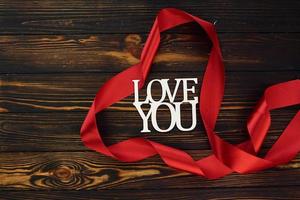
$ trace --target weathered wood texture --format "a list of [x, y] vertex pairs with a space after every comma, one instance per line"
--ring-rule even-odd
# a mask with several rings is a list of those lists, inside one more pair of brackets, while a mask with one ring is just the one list
[[[61, 111], [87, 111], [99, 87], [106, 81], [117, 73], [108, 73], [60, 74], [39, 74], [35, 75], [31, 74], [14, 75], [0, 75], [2, 80], [1, 85], [2, 90], [0, 97], [2, 101], [1, 108], [1, 112], [38, 112]], [[265, 88], [273, 84], [298, 78], [300, 77], [300, 71], [265, 72], [230, 72], [226, 73], [226, 82], [225, 95], [222, 109], [242, 109], [251, 108], [254, 104], [262, 95]], [[180, 77], [198, 77], [201, 86], [202, 72], [167, 72], [165, 73], [150, 73], [148, 81], [155, 78], [170, 78], [170, 87], [174, 87], [175, 81], [172, 79]], [[133, 105], [133, 94], [108, 108], [110, 110], [136, 111]], [[153, 86], [153, 95], [156, 99], [161, 92], [159, 86]], [[145, 87], [140, 92], [141, 97], [145, 97]], [[178, 90], [178, 98], [182, 97], [182, 90]]]
[[[218, 119], [216, 130], [221, 137], [234, 144], [248, 139], [245, 123], [253, 107], [267, 86], [300, 77], [300, 3], [296, 0], [286, 2], [262, 1], [258, 0], [243, 2], [235, 0], [197, 1], [191, 0], [178, 2], [154, 1], [119, 1], [111, 0], [93, 1], [73, 0], [69, 1], [47, 0], [40, 1], [0, 0], [0, 199], [300, 199], [300, 155], [290, 163], [257, 173], [244, 175], [232, 174], [221, 179], [213, 181], [168, 168], [157, 156], [135, 163], [122, 163], [89, 150], [80, 142], [79, 129], [96, 92], [103, 83], [117, 73], [138, 62], [140, 54], [153, 20], [158, 10], [164, 7], [174, 7], [183, 9], [212, 22], [218, 20], [216, 25], [222, 48], [226, 70], [226, 90], [221, 112]], [[196, 129], [190, 132], [181, 132], [175, 129], [170, 133], [162, 133], [140, 134], [141, 120], [132, 104], [133, 96], [129, 96], [107, 109], [97, 117], [106, 144], [112, 144], [136, 136], [142, 136], [178, 148], [185, 150], [197, 159], [209, 154], [210, 148], [200, 118]], [[209, 53], [210, 44], [202, 30], [193, 23], [163, 33], [160, 49], [155, 59], [149, 79], [160, 78], [198, 77], [200, 84]], [[300, 106], [295, 106], [272, 112], [272, 125], [263, 147], [262, 155], [270, 148]], [[169, 122], [169, 115], [166, 109], [160, 109], [159, 120], [161, 126], [167, 126]], [[183, 123], [189, 123], [190, 111], [188, 107], [183, 109]], [[156, 87], [153, 93], [156, 98], [160, 92]], [[140, 92], [145, 97], [145, 89]], [[178, 98], [183, 96], [179, 91]]]
[[146, 2], [137, 0], [127, 1], [108, 0], [88, 2], [83, 0], [63, 1], [58, 0], [36, 1], [27, 1], [17, 0], [13, 1], [7, 0], [0, 0], [1, 19], [1, 34], [29, 34], [84, 33], [133, 33], [148, 32], [157, 13], [161, 8], [170, 7], [180, 8], [211, 22], [218, 20], [217, 27], [220, 32], [300, 32], [299, 21], [299, 1], [292, 0], [287, 3], [283, 1], [263, 1], [257, 0], [249, 2], [243, 2], [236, 0], [218, 0], [213, 2], [192, 0], [172, 2], [160, 1]]
[[[139, 62], [139, 55], [146, 39], [147, 35], [143, 34], [99, 34], [97, 35], [63, 35], [7, 36], [0, 36], [0, 60], [1, 64], [0, 73], [34, 73], [57, 72], [117, 72]], [[228, 71], [262, 71], [267, 70], [276, 71], [300, 69], [300, 59], [298, 55], [300, 51], [300, 33], [294, 33], [293, 34], [285, 33], [276, 34], [246, 33], [242, 34], [232, 33], [219, 34], [227, 72]], [[209, 50], [209, 43], [203, 32], [196, 34], [163, 34], [161, 46], [155, 59], [152, 71], [203, 71], [205, 65], [207, 61]]]
[[[223, 188], [213, 189], [202, 189], [204, 188], [193, 190], [194, 189], [177, 190], [179, 189], [169, 190], [171, 189], [163, 190], [151, 190], [147, 189], [142, 191], [140, 190], [124, 190], [118, 191], [118, 199], [143, 199], [147, 200], [158, 199], [183, 200], [205, 199], [209, 200], [224, 199], [269, 199], [284, 200], [288, 199], [292, 200], [294, 199], [298, 199], [299, 195], [299, 187], [290, 187], [286, 188], [246, 188], [241, 190], [240, 188], [232, 189]], [[49, 191], [45, 192], [35, 191], [10, 191], [0, 192], [0, 196], [4, 196], [9, 199], [22, 200], [32, 199], [39, 200], [50, 199], [61, 200], [65, 200], [67, 197], [74, 200], [82, 200], [87, 199], [91, 200], [108, 199], [112, 199], [112, 197], [116, 196], [115, 191], [111, 190], [99, 190], [95, 191]], [[1, 197], [0, 197], [0, 199], [6, 199]]]
[[[80, 139], [78, 131], [86, 113], [24, 113], [20, 114], [16, 113], [9, 114], [5, 113], [0, 115], [1, 119], [0, 136], [1, 144], [0, 151], [4, 152], [27, 151], [71, 151], [86, 150]], [[204, 150], [210, 148], [208, 142], [207, 138], [200, 122], [196, 129], [190, 132], [180, 132], [175, 129], [170, 133], [162, 133], [140, 134], [141, 126], [140, 116], [133, 112], [105, 112], [100, 118], [102, 132], [104, 140], [107, 144], [112, 144], [132, 137], [143, 136], [153, 140], [159, 142], [175, 147], [183, 149], [200, 149]], [[226, 111], [226, 113], [220, 115], [216, 129], [221, 137], [233, 143], [241, 142], [248, 139], [245, 125], [247, 117], [250, 111], [239, 112], [235, 111]], [[271, 128], [264, 144], [264, 147], [269, 148], [275, 141], [295, 113], [293, 110], [277, 111], [272, 115], [273, 119]], [[160, 126], [166, 126], [169, 122], [164, 115], [164, 118], [160, 118]], [[185, 114], [182, 122], [189, 121]]]
[[[130, 164], [117, 161], [94, 152], [47, 152], [25, 153], [21, 152], [19, 153], [2, 153], [0, 156], [1, 160], [0, 177], [0, 186], [2, 190], [20, 190], [39, 189], [43, 190], [64, 189], [99, 189], [103, 188], [112, 189], [162, 189], [175, 188], [179, 189], [190, 188], [199, 189], [221, 187], [257, 187], [300, 186], [299, 177], [300, 179], [300, 162], [299, 157], [289, 164], [262, 172], [244, 175], [232, 174], [217, 180], [209, 180], [182, 172], [179, 172], [164, 165], [158, 157], [153, 157], [143, 161]], [[209, 154], [209, 151], [187, 151], [193, 156], [199, 158]], [[182, 183], [189, 183], [188, 185]]]
[[[2, 75], [2, 93], [0, 93], [2, 117], [0, 129], [0, 138], [6, 141], [1, 147], [1, 151], [15, 151], [19, 150], [28, 151], [33, 150], [38, 151], [57, 150], [61, 151], [68, 150], [80, 150], [85, 149], [80, 141], [78, 131], [86, 113], [99, 86], [113, 74], [95, 73], [97, 74], [70, 74], [34, 75], [30, 74], [16, 75]], [[217, 131], [225, 138], [234, 143], [247, 139], [245, 127], [246, 120], [259, 97], [263, 94], [263, 89], [269, 85], [298, 77], [299, 72], [288, 71], [279, 73], [269, 72], [233, 72], [227, 73], [227, 85], [221, 111], [217, 125]], [[105, 140], [109, 144], [136, 136], [140, 136], [141, 120], [133, 105], [133, 95], [109, 107], [98, 117]], [[209, 149], [200, 119], [196, 130], [189, 132], [180, 132], [176, 129], [169, 134], [152, 132], [143, 136], [180, 148], [187, 149]], [[266, 145], [268, 148], [273, 143], [299, 107], [283, 109], [273, 112], [273, 122]], [[169, 114], [165, 109], [160, 109], [159, 121], [161, 126], [167, 126], [169, 122]], [[175, 78], [179, 73], [167, 72], [165, 73], [152, 73], [149, 79], [166, 77]], [[188, 123], [190, 119], [190, 109], [183, 107], [183, 123]], [[194, 72], [181, 72], [180, 77], [192, 77]], [[154, 86], [153, 97], [158, 98], [159, 88]], [[179, 89], [178, 98], [182, 98], [182, 93]], [[140, 94], [145, 97], [145, 88]], [[274, 77], [265, 81], [264, 77]], [[175, 82], [170, 82], [172, 87]]]

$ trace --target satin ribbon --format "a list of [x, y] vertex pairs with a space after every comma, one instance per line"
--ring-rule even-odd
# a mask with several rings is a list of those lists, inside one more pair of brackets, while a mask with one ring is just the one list
[[[300, 80], [295, 80], [274, 85], [266, 89], [263, 96], [260, 100], [247, 122], [247, 126], [250, 137], [250, 139], [238, 145], [233, 145], [220, 138], [214, 130], [224, 93], [224, 66], [218, 39], [214, 25], [199, 18], [177, 9], [167, 8], [160, 11], [155, 20], [142, 52], [139, 63], [130, 67], [112, 78], [103, 85], [97, 93], [95, 98], [83, 124], [81, 130], [81, 138], [84, 144], [89, 148], [103, 154], [124, 162], [133, 162], [145, 159], [151, 156], [158, 154], [167, 165], [173, 168], [205, 177], [209, 179], [217, 179], [233, 172], [241, 173], [242, 174], [258, 171], [286, 163], [295, 157], [300, 150], [300, 111], [298, 111], [275, 143], [263, 158], [257, 156], [271, 123], [270, 111], [276, 109], [298, 104], [300, 104]], [[200, 92], [200, 100], [199, 107], [200, 113], [213, 153], [209, 156], [196, 161], [188, 154], [181, 150], [158, 143], [142, 137], [132, 138], [107, 147], [104, 143], [96, 123], [96, 114], [100, 112], [111, 105], [132, 94], [134, 90], [132, 80], [139, 80], [139, 89], [142, 88], [148, 75], [153, 59], [157, 51], [160, 41], [160, 33], [176, 26], [194, 21], [203, 28], [211, 41], [212, 45]], [[101, 126], [101, 121], [98, 125]]]

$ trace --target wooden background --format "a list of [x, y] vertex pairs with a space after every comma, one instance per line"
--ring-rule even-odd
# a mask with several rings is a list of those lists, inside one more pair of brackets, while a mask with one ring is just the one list
[[[246, 139], [245, 122], [253, 107], [267, 86], [284, 81], [300, 78], [300, 4], [299, 0], [281, 1], [266, 1], [256, 0], [243, 2], [235, 0], [198, 1], [194, 0], [180, 1], [145, 1], [135, 0], [127, 1], [105, 0], [100, 1], [70, 0], [65, 1], [57, 0], [0, 0], [0, 103], [0, 199], [178, 199], [265, 199], [300, 199], [300, 155], [289, 164], [257, 173], [244, 175], [232, 174], [218, 180], [208, 181], [203, 178], [170, 169], [157, 157], [130, 164], [122, 163], [89, 150], [80, 142], [79, 129], [97, 90], [108, 79], [129, 66], [138, 62], [140, 53], [154, 18], [159, 9], [166, 7], [180, 8], [211, 22], [217, 21], [216, 25], [222, 47], [226, 68], [226, 92], [216, 129], [223, 138], [233, 143], [237, 143]], [[150, 78], [198, 77], [200, 81], [207, 60], [210, 45], [202, 30], [193, 23], [164, 33], [160, 50], [155, 60]], [[141, 122], [137, 112], [132, 105], [132, 96], [112, 106], [99, 116], [105, 143], [111, 144], [140, 134]], [[200, 158], [210, 153], [210, 148], [200, 121], [198, 127], [192, 132], [151, 133], [143, 136], [168, 145], [186, 150], [195, 158]], [[300, 106], [296, 106], [273, 112], [273, 123], [263, 148], [268, 150]], [[168, 124], [169, 116], [163, 109], [160, 113], [160, 122], [164, 125]], [[183, 116], [185, 122], [189, 120], [188, 109]]]

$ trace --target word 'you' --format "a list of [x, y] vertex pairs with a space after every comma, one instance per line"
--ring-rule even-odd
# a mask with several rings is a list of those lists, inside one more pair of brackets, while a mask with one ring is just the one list
[[[198, 98], [199, 97], [195, 96], [189, 100], [189, 93], [195, 94], [195, 84], [197, 84], [197, 78], [177, 78], [174, 90], [172, 92], [169, 86], [169, 79], [155, 79], [151, 80], [147, 86], [147, 95], [145, 100], [141, 101], [139, 95], [139, 80], [133, 80], [134, 88], [134, 95], [135, 95], [133, 104], [136, 108], [143, 121], [143, 128], [141, 132], [143, 133], [152, 132], [149, 130], [148, 123], [149, 119], [151, 118], [152, 125], [155, 130], [159, 132], [168, 132], [172, 130], [176, 126], [179, 130], [184, 131], [190, 131], [194, 129], [196, 125], [196, 105], [198, 102]], [[169, 127], [165, 129], [160, 128], [157, 121], [157, 111], [160, 106], [164, 106], [168, 108], [171, 118]], [[192, 110], [192, 122], [190, 127], [183, 127], [181, 121], [181, 105], [184, 103], [190, 103]], [[157, 82], [161, 86], [161, 95], [158, 100], [153, 98], [152, 93], [152, 85]], [[183, 99], [180, 101], [175, 101], [176, 96], [181, 84], [183, 92]], [[149, 111], [143, 111], [142, 106], [147, 104], [150, 105]], [[190, 87], [188, 86], [188, 82], [192, 82], [194, 85]], [[169, 102], [165, 102], [166, 98], [168, 98]]]

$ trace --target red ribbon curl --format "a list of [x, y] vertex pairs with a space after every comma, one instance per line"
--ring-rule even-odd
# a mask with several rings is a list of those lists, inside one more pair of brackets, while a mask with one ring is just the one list
[[[160, 11], [155, 20], [150, 33], [143, 49], [139, 63], [130, 67], [112, 78], [103, 85], [98, 92], [82, 126], [81, 131], [81, 138], [83, 142], [87, 147], [96, 151], [124, 162], [133, 162], [145, 159], [151, 156], [158, 154], [167, 165], [173, 168], [203, 176], [209, 179], [217, 179], [233, 172], [242, 173], [240, 174], [258, 171], [286, 163], [295, 157], [300, 150], [300, 111], [298, 111], [275, 143], [263, 158], [257, 156], [271, 123], [270, 111], [276, 109], [298, 104], [300, 104], [300, 80], [295, 80], [274, 85], [266, 89], [263, 96], [249, 118], [247, 124], [248, 131], [250, 139], [238, 145], [233, 145], [225, 141], [218, 136], [214, 130], [221, 103], [224, 93], [224, 66], [218, 39], [214, 25], [199, 18], [177, 9], [168, 8]], [[103, 141], [96, 122], [96, 114], [100, 112], [111, 105], [132, 94], [134, 90], [132, 80], [139, 80], [139, 89], [142, 88], [148, 75], [153, 59], [157, 51], [160, 41], [160, 32], [170, 29], [176, 26], [183, 24], [194, 21], [202, 27], [211, 41], [212, 45], [208, 62], [201, 87], [199, 108], [201, 117], [211, 146], [213, 154], [209, 156], [196, 161], [188, 154], [181, 150], [158, 143], [142, 137], [138, 137], [129, 139], [110, 146], [106, 146]]]

